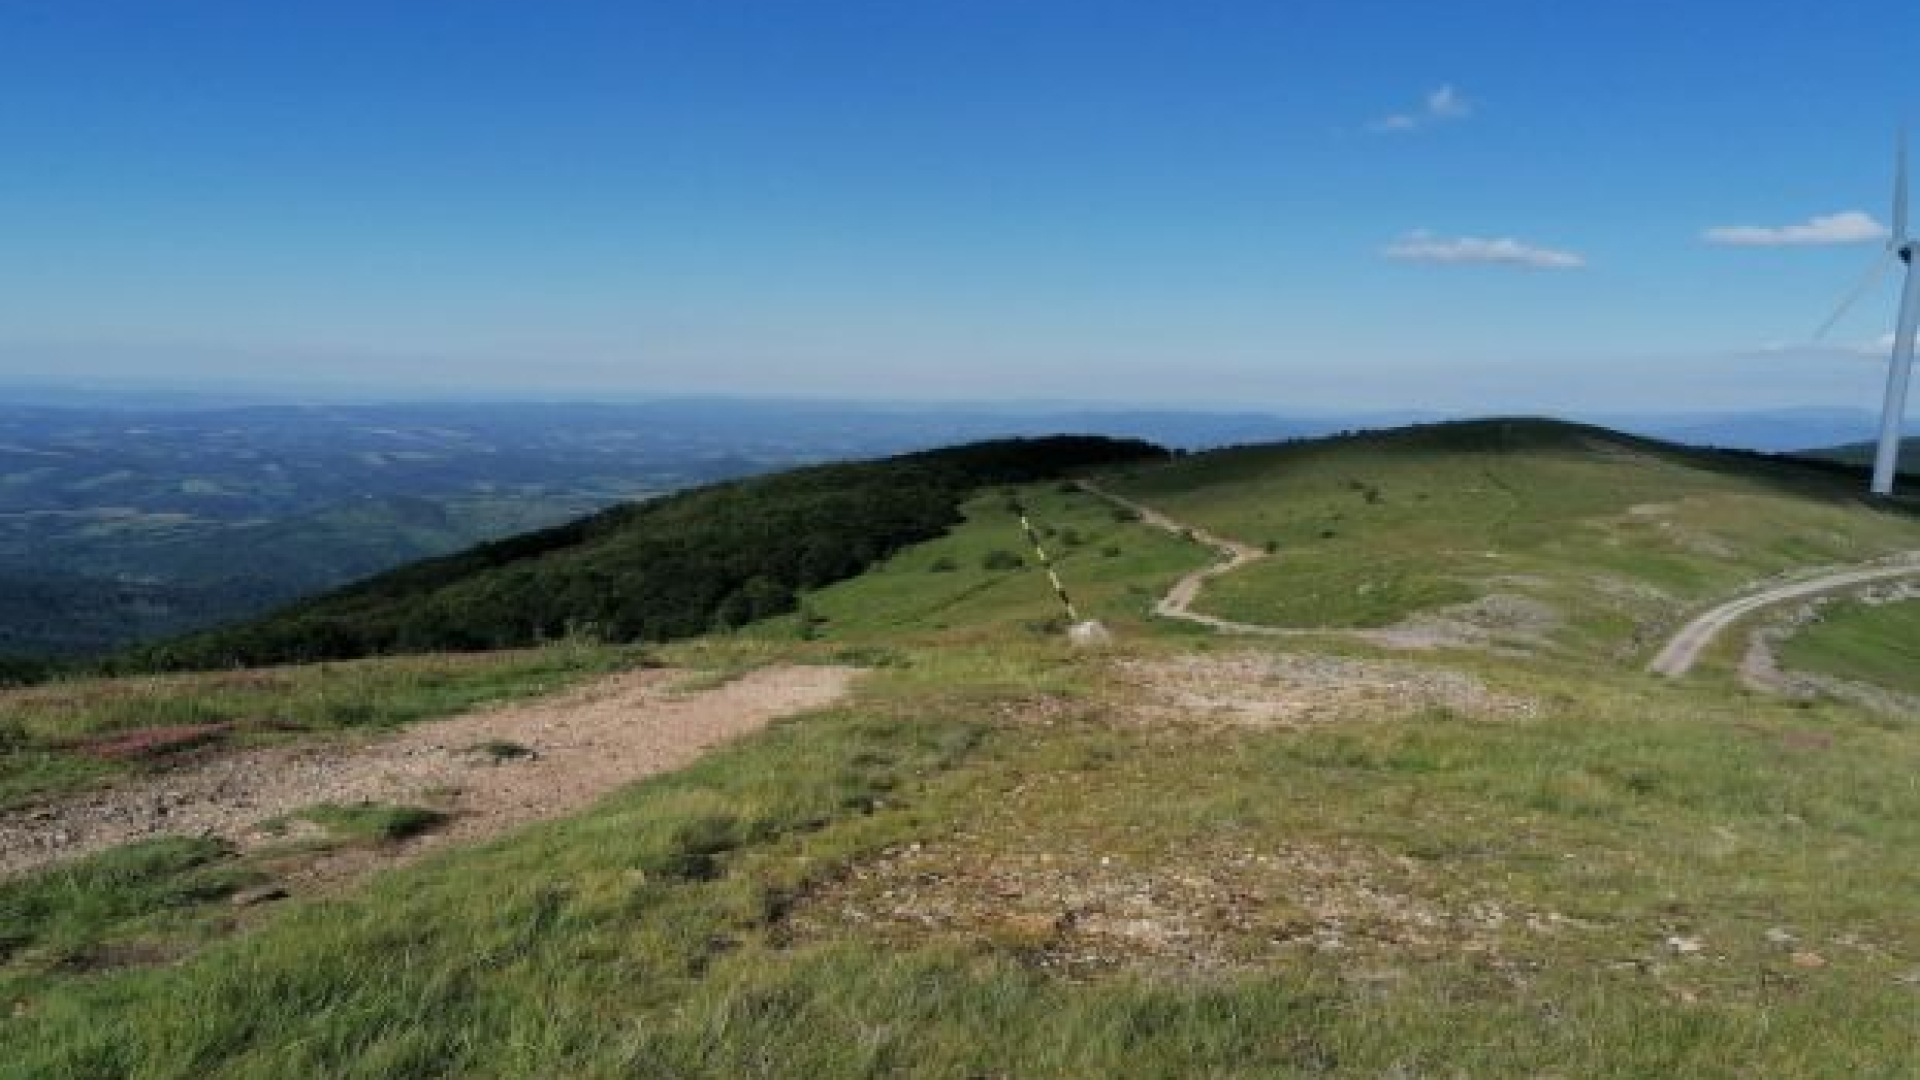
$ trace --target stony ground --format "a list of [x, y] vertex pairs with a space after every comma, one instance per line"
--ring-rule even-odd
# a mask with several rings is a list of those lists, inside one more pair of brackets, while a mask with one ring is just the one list
[[1422, 957], [1472, 953], [1499, 967], [1513, 935], [1577, 934], [1587, 927], [1559, 912], [1529, 910], [1492, 895], [1461, 902], [1456, 888], [1442, 888], [1417, 862], [1344, 841], [1300, 842], [1257, 848], [1103, 852], [1074, 845], [1059, 835], [1032, 835], [1023, 842], [982, 844], [971, 838], [892, 849], [811, 896], [792, 916], [791, 931], [801, 937], [857, 930], [902, 939], [938, 937], [991, 942], [1027, 949], [1040, 966], [1071, 972], [1138, 964], [1218, 968], [1260, 965], [1291, 954], [1346, 952]]
[[[1264, 846], [1217, 842], [1135, 846], [1057, 829], [1034, 830], [1031, 803], [1062, 797], [1048, 786], [1082, 782], [1071, 775], [1033, 776], [998, 802], [992, 814], [941, 840], [891, 848], [815, 891], [793, 909], [786, 930], [799, 939], [857, 932], [907, 940], [932, 937], [997, 943], [1023, 949], [1038, 965], [1072, 974], [1121, 965], [1248, 966], [1305, 953], [1473, 954], [1498, 967], [1514, 935], [1579, 934], [1580, 922], [1559, 912], [1529, 909], [1484, 890], [1464, 896], [1461, 882], [1438, 880], [1428, 865], [1345, 839], [1306, 839]], [[1442, 710], [1451, 716], [1493, 721], [1526, 719], [1538, 712], [1534, 702], [1493, 690], [1471, 674], [1432, 664], [1318, 654], [1246, 652], [1111, 661], [1099, 701], [1023, 701], [1002, 720], [1110, 724], [1132, 729], [1283, 728], [1402, 719]]]

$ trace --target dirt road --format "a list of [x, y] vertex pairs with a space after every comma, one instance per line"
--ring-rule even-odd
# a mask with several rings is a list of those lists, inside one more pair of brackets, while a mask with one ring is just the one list
[[1152, 508], [1117, 495], [1088, 481], [1082, 481], [1080, 486], [1085, 490], [1139, 515], [1143, 522], [1166, 531], [1191, 537], [1195, 541], [1212, 548], [1219, 554], [1220, 560], [1212, 565], [1189, 573], [1180, 578], [1155, 605], [1155, 615], [1198, 623], [1219, 629], [1247, 633], [1266, 633], [1285, 632], [1280, 628], [1234, 622], [1192, 611], [1191, 606], [1207, 581], [1242, 568], [1269, 555], [1263, 550], [1175, 520]]
[[1367, 629], [1286, 627], [1235, 621], [1191, 610], [1205, 583], [1272, 556], [1265, 550], [1174, 519], [1157, 510], [1113, 493], [1089, 481], [1081, 480], [1078, 485], [1088, 492], [1135, 513], [1145, 524], [1188, 537], [1217, 551], [1220, 561], [1182, 576], [1155, 605], [1154, 614], [1202, 625], [1222, 632], [1273, 637], [1339, 637], [1391, 648], [1424, 649], [1470, 644], [1453, 634], [1427, 627], [1407, 626]]
[[[246, 845], [271, 842], [258, 825], [320, 803], [376, 802], [435, 805], [452, 813], [446, 826], [408, 845], [405, 853], [492, 836], [523, 823], [577, 812], [621, 785], [688, 764], [713, 745], [759, 728], [779, 717], [828, 705], [845, 693], [858, 671], [841, 667], [780, 666], [763, 668], [719, 685], [685, 692], [675, 689], [697, 673], [662, 669], [627, 671], [555, 697], [485, 709], [442, 721], [417, 724], [386, 738], [223, 753], [115, 786], [0, 815], [0, 878], [135, 840], [165, 835], [218, 836]], [[510, 744], [529, 753], [500, 757], [486, 751], [487, 744]]]
[[1785, 583], [1724, 602], [1699, 615], [1675, 634], [1649, 664], [1648, 671], [1665, 676], [1676, 677], [1686, 674], [1720, 633], [1746, 617], [1768, 607], [1872, 582], [1920, 574], [1920, 553], [1906, 553], [1898, 564], [1886, 563], [1831, 572], [1818, 576]]

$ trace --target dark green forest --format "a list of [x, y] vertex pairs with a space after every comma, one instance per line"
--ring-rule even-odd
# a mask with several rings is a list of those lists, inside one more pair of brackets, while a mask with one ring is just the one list
[[901, 547], [937, 536], [960, 519], [961, 504], [980, 487], [1049, 479], [1082, 468], [1162, 456], [1166, 451], [1140, 441], [1064, 436], [993, 441], [872, 461], [819, 466], [692, 489], [644, 503], [624, 505], [568, 523], [411, 564], [250, 620], [146, 646], [107, 662], [112, 670], [192, 669], [340, 659], [392, 653], [517, 647], [580, 632], [611, 641], [662, 641], [722, 629], [793, 610], [801, 592], [856, 575]]

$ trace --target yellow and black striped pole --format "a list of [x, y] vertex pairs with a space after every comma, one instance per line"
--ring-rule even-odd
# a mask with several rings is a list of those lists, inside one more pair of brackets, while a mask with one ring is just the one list
[[1027, 515], [1022, 511], [1019, 516], [1020, 523], [1028, 540], [1036, 553], [1039, 563], [1046, 573], [1056, 594], [1063, 605], [1070, 623], [1078, 624], [1079, 620], [1076, 609], [1053, 566], [1049, 557]]

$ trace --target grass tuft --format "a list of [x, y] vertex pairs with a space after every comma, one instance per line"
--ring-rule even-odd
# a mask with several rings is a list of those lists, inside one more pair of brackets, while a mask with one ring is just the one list
[[322, 826], [336, 839], [362, 843], [393, 843], [414, 837], [436, 828], [448, 819], [447, 813], [422, 807], [362, 802], [353, 804], [323, 804], [295, 813], [295, 817]]

